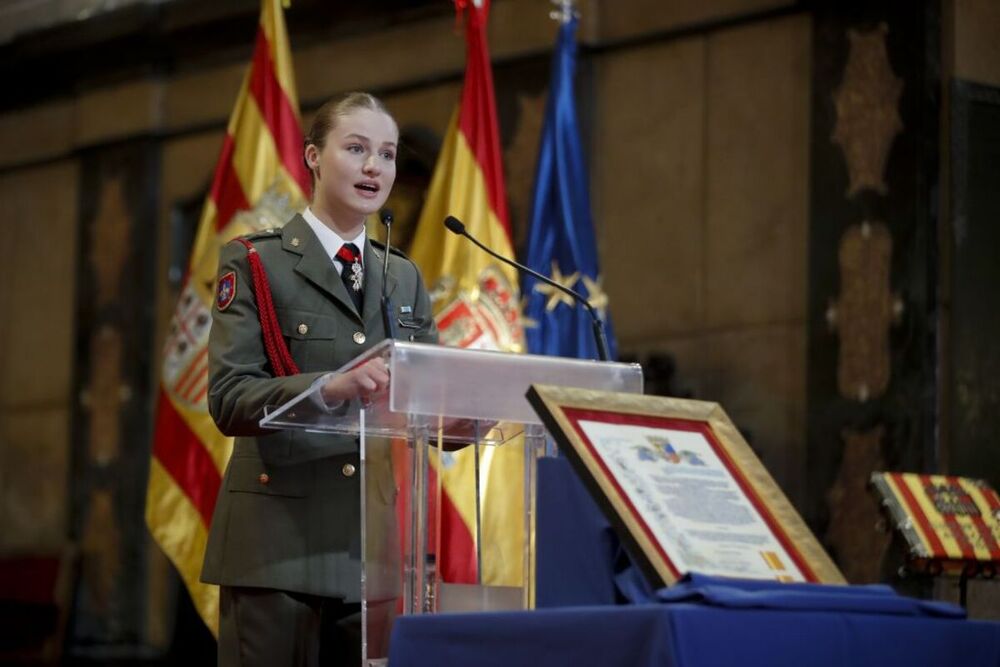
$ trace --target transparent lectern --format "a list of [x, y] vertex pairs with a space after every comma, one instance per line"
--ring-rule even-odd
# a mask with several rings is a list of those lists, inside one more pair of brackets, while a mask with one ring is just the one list
[[[530, 384], [539, 383], [633, 393], [642, 393], [641, 368], [637, 365], [474, 350], [386, 340], [338, 370], [344, 372], [380, 356], [390, 369], [390, 389], [374, 396], [363, 405], [358, 401], [332, 408], [324, 404], [315, 387], [267, 413], [260, 426], [279, 429], [301, 429], [358, 436], [361, 468], [361, 550], [362, 666], [384, 663], [392, 621], [397, 614], [529, 608], [533, 599], [533, 533], [535, 486], [535, 458], [545, 450], [545, 437], [541, 423], [524, 396]], [[474, 456], [475, 519], [476, 571], [481, 578], [485, 561], [497, 555], [480, 528], [480, 448], [484, 446], [524, 447], [524, 544], [520, 585], [459, 584], [440, 581], [436, 573], [442, 533], [442, 468], [447, 467], [448, 452], [468, 447]]]

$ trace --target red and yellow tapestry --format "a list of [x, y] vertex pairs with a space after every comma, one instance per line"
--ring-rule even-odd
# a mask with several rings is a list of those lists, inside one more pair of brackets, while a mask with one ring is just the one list
[[930, 560], [993, 563], [1000, 561], [1000, 497], [985, 481], [962, 477], [905, 473], [873, 473], [872, 482], [898, 529], [905, 536], [913, 558]]

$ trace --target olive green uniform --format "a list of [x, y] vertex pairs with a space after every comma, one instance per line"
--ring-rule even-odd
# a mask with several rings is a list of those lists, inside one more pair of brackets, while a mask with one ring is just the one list
[[[338, 368], [385, 338], [380, 308], [384, 248], [369, 241], [363, 247], [364, 293], [362, 313], [358, 313], [336, 268], [307, 222], [297, 214], [284, 228], [248, 236], [259, 254], [267, 275], [281, 331], [301, 374], [274, 378], [265, 351], [245, 245], [231, 241], [221, 250], [219, 276], [235, 273], [235, 296], [222, 310], [216, 302], [209, 344], [209, 409], [221, 432], [236, 436], [233, 454], [225, 473], [208, 539], [202, 581], [233, 587], [256, 587], [354, 601], [360, 598], [360, 518], [357, 438], [347, 436], [311, 433], [300, 430], [268, 431], [257, 426], [266, 406], [279, 406], [309, 388], [322, 374]], [[399, 325], [397, 337], [420, 342], [437, 342], [429, 297], [417, 268], [406, 256], [394, 252], [389, 264], [388, 289]], [[383, 476], [385, 500], [390, 503], [393, 493], [391, 472]]]

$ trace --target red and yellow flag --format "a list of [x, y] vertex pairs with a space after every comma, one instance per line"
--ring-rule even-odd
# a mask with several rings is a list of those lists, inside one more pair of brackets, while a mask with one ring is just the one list
[[220, 245], [239, 235], [283, 224], [303, 202], [311, 184], [301, 156], [303, 140], [288, 39], [280, 0], [263, 0], [252, 63], [245, 76], [227, 130], [210, 191], [202, 212], [190, 259], [187, 278], [171, 322], [162, 371], [146, 506], [146, 520], [149, 530], [180, 573], [204, 622], [217, 635], [218, 613], [218, 587], [199, 583], [207, 535], [223, 473], [232, 449], [232, 440], [220, 434], [208, 413], [206, 398], [208, 384], [207, 345]]
[[[460, 102], [449, 124], [410, 252], [435, 296], [435, 315], [443, 343], [456, 346], [515, 351], [523, 351], [517, 273], [443, 228], [443, 220], [450, 214], [463, 222], [471, 234], [499, 253], [512, 257], [511, 231], [508, 217], [491, 68], [485, 32], [490, 1], [455, 0], [458, 13], [464, 14], [467, 46], [466, 72]], [[481, 463], [484, 559], [483, 584], [521, 585], [523, 558], [523, 442], [483, 449]], [[443, 486], [441, 550], [438, 559], [439, 574], [448, 582], [475, 582], [475, 509], [473, 452], [469, 448], [443, 456], [437, 467]]]
[[963, 477], [909, 473], [873, 473], [871, 480], [896, 524], [906, 539], [912, 557], [930, 560], [964, 562], [1000, 562], [1000, 496], [985, 481]]

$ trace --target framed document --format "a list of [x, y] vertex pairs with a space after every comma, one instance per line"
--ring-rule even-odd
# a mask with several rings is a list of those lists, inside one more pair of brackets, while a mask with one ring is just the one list
[[721, 576], [791, 582], [845, 583], [844, 578], [719, 405], [700, 401], [534, 385], [529, 390], [527, 398], [597, 502], [628, 546], [653, 586], [671, 585], [688, 571]]
[[932, 574], [949, 573], [982, 574], [987, 577], [995, 577], [1000, 559], [1000, 496], [985, 481], [963, 477], [909, 473], [879, 472], [871, 474], [871, 483], [894, 526], [902, 535], [907, 543], [910, 568]]

